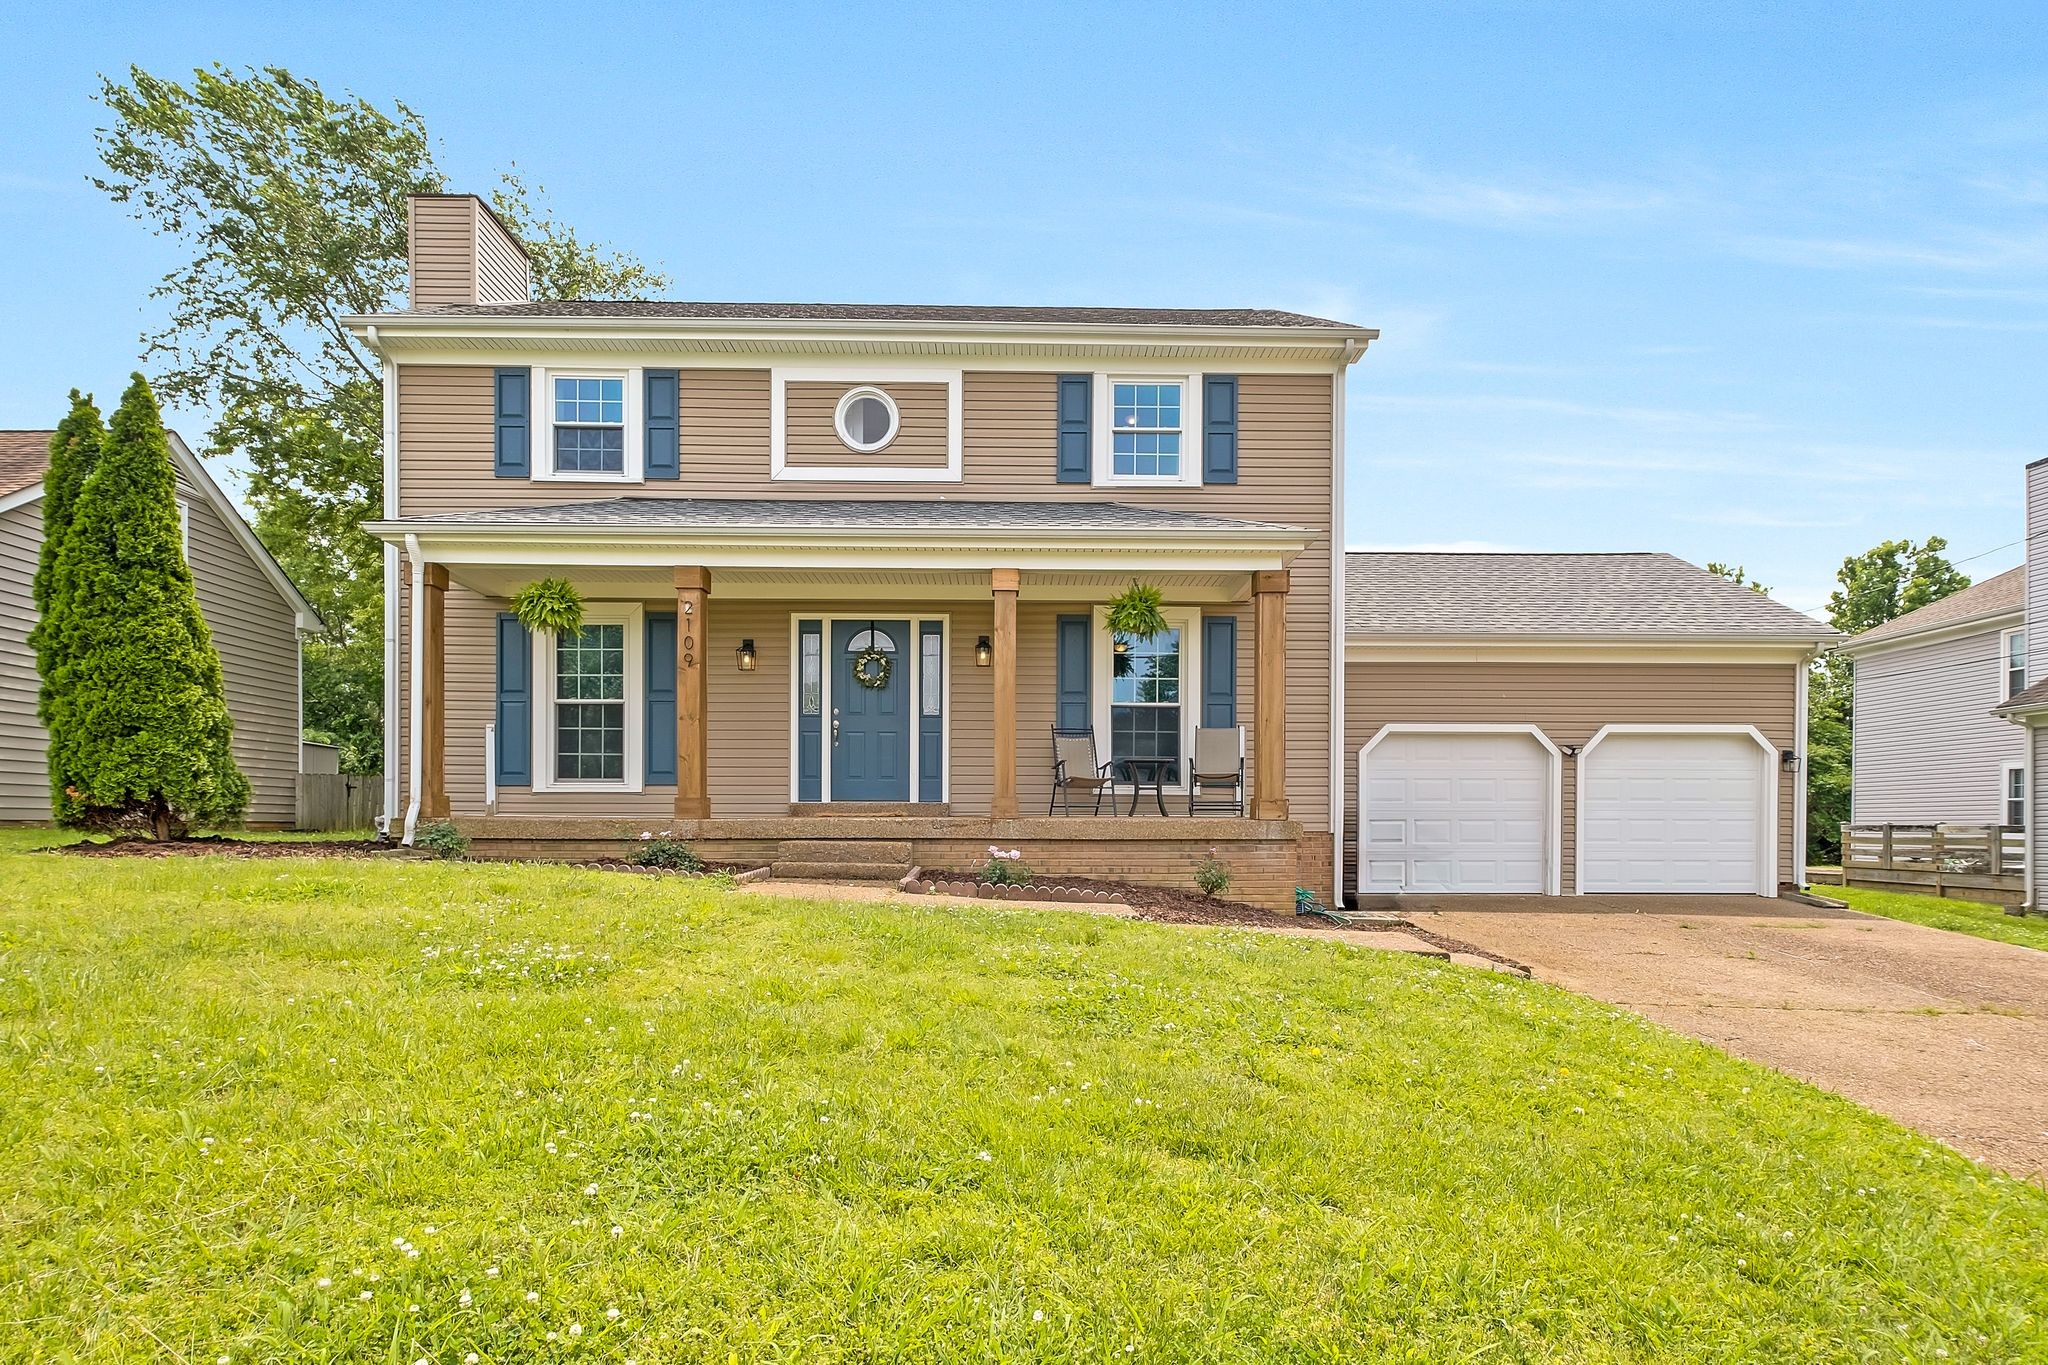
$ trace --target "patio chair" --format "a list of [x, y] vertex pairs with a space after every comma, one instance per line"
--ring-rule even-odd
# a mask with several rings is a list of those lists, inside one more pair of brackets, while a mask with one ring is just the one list
[[1188, 813], [1228, 813], [1242, 815], [1245, 811], [1244, 747], [1242, 726], [1222, 728], [1196, 728], [1189, 776]]
[[1108, 793], [1112, 815], [1116, 811], [1117, 789], [1112, 763], [1099, 761], [1093, 731], [1089, 729], [1062, 729], [1056, 726], [1052, 728], [1053, 760], [1053, 793], [1048, 805], [1048, 815], [1053, 814], [1055, 805], [1060, 806], [1064, 814], [1071, 814], [1071, 795], [1075, 790], [1093, 798], [1092, 813], [1100, 815], [1103, 794]]

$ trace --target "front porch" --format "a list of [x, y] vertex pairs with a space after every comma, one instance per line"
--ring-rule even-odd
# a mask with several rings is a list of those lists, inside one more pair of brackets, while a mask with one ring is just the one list
[[[670, 832], [715, 861], [772, 861], [779, 845], [810, 840], [887, 847], [887, 856], [849, 862], [878, 867], [902, 848], [915, 865], [965, 871], [985, 864], [991, 843], [1018, 849], [1037, 871], [1184, 886], [1212, 847], [1238, 877], [1230, 895], [1276, 910], [1291, 909], [1296, 884], [1328, 892], [1328, 834], [1308, 835], [1290, 818], [1286, 690], [1293, 529], [1144, 510], [1088, 534], [1013, 524], [1030, 518], [1006, 508], [959, 545], [935, 528], [884, 548], [869, 527], [829, 556], [779, 530], [772, 544], [709, 543], [701, 528], [640, 537], [488, 532], [435, 519], [393, 524], [389, 538], [405, 547], [404, 833], [426, 819], [453, 819], [484, 856], [572, 858], [616, 854], [644, 833]], [[1103, 758], [1165, 757], [1164, 792], [1119, 786], [1113, 816], [1084, 797], [1053, 817], [1053, 729], [1089, 733]], [[1244, 757], [1242, 815], [1189, 814], [1187, 767], [1197, 729], [1232, 735]], [[580, 644], [528, 632], [505, 608], [520, 587], [546, 576], [569, 578], [587, 602]], [[1138, 578], [1166, 594], [1171, 630], [1131, 651], [1106, 632], [1102, 605]], [[806, 535], [830, 543], [835, 526], [805, 526]], [[1092, 504], [1088, 520], [1131, 510]]]

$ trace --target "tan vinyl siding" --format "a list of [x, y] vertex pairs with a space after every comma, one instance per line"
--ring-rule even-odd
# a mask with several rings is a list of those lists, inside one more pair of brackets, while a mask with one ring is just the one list
[[524, 303], [531, 299], [530, 267], [525, 255], [481, 200], [474, 200], [473, 207], [476, 242], [475, 250], [477, 303]]
[[[948, 463], [948, 385], [941, 383], [893, 383], [865, 385], [850, 383], [805, 381], [785, 384], [786, 463], [793, 467], [839, 466], [918, 469], [945, 468]], [[900, 426], [897, 435], [884, 449], [867, 453], [855, 451], [840, 440], [834, 422], [839, 400], [854, 387], [870, 387], [885, 391], [897, 406]]]
[[41, 544], [41, 503], [39, 499], [0, 514], [0, 822], [42, 822], [50, 815], [46, 759], [47, 735], [35, 718], [39, 677], [27, 639], [36, 621], [31, 590]]
[[[1331, 614], [1332, 376], [1325, 374], [1240, 376], [1240, 483], [1226, 487], [1099, 488], [1055, 483], [1054, 374], [968, 371], [963, 378], [963, 480], [941, 486], [946, 496], [1005, 501], [1104, 501], [1269, 520], [1307, 528], [1311, 544], [1294, 560], [1287, 611], [1288, 789], [1292, 817], [1311, 831], [1329, 831]], [[683, 369], [680, 478], [619, 488], [492, 478], [491, 367], [405, 365], [399, 370], [400, 515], [422, 516], [494, 506], [535, 505], [616, 496], [621, 490], [642, 497], [908, 498], [933, 496], [933, 486], [897, 487], [881, 482], [777, 481], [770, 477], [770, 382], [766, 370]], [[1020, 609], [1019, 804], [1044, 800], [1046, 735], [1050, 720], [1051, 604], [1027, 601]], [[1250, 730], [1252, 633], [1249, 604], [1239, 609], [1240, 718]], [[965, 802], [986, 802], [985, 787], [954, 792], [960, 813], [974, 813]], [[786, 749], [786, 698], [767, 741]], [[974, 637], [956, 623], [955, 648]], [[973, 782], [975, 769], [963, 760], [955, 766]], [[1034, 683], [1035, 656], [1048, 672]], [[719, 692], [715, 681], [712, 699], [715, 731]]]
[[409, 220], [409, 251], [412, 306], [419, 308], [475, 303], [477, 279], [475, 201], [471, 196], [423, 196], [412, 199]]
[[[1534, 724], [1558, 746], [1584, 745], [1601, 726], [1612, 724], [1753, 724], [1777, 749], [1795, 748], [1797, 668], [1791, 664], [1715, 664], [1388, 662], [1353, 661], [1347, 665], [1345, 701], [1346, 889], [1355, 887], [1358, 817], [1357, 754], [1389, 722]], [[1779, 876], [1789, 881], [1795, 859], [1794, 778], [1781, 772], [1778, 780]], [[1562, 825], [1563, 891], [1573, 892], [1576, 790], [1574, 762], [1563, 763]]]
[[[300, 746], [298, 648], [294, 610], [197, 488], [180, 475], [179, 494], [189, 508], [189, 552], [199, 603], [222, 663], [228, 703], [234, 723], [233, 751], [236, 763], [253, 787], [248, 822], [260, 826], [289, 826], [294, 822]], [[35, 720], [36, 670], [25, 640], [32, 617], [30, 587], [41, 540], [41, 505], [39, 501], [0, 516], [0, 674], [0, 820], [47, 820], [46, 734]]]
[[1951, 639], [1866, 654], [1854, 659], [1852, 820], [1901, 823], [1943, 822], [2000, 824], [2003, 820], [2003, 764], [2025, 761], [2027, 746], [2025, 732], [1991, 710], [2004, 700], [2005, 672], [2001, 631], [1993, 629]]

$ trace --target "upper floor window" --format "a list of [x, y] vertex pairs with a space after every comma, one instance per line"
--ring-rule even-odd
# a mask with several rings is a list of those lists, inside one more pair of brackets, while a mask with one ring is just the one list
[[1182, 470], [1182, 384], [1178, 382], [1117, 382], [1112, 384], [1112, 471], [1115, 476], [1179, 480]]
[[553, 376], [552, 383], [554, 445], [553, 449], [554, 471], [559, 474], [625, 474], [625, 381], [623, 377]]
[[849, 389], [838, 402], [835, 413], [835, 428], [840, 440], [850, 448], [861, 453], [872, 453], [883, 449], [896, 437], [900, 419], [897, 405], [884, 389], [866, 386]]
[[2004, 646], [2005, 694], [2008, 698], [2017, 694], [2027, 686], [2027, 643], [2025, 629], [2006, 631], [2002, 637]]

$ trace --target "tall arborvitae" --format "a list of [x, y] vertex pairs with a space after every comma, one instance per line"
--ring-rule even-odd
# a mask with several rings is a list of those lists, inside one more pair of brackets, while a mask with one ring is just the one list
[[105, 435], [105, 426], [91, 397], [73, 389], [70, 394], [71, 407], [54, 432], [50, 444], [50, 461], [43, 480], [42, 512], [43, 540], [31, 591], [37, 619], [30, 632], [30, 645], [35, 654], [39, 673], [38, 717], [46, 726], [49, 720], [50, 682], [55, 672], [56, 657], [53, 642], [60, 629], [52, 618], [61, 618], [64, 609], [56, 591], [56, 564], [64, 538], [68, 534], [78, 493], [96, 464]]
[[251, 787], [233, 761], [222, 670], [182, 550], [174, 469], [156, 401], [144, 378], [137, 374], [115, 414], [95, 468], [80, 488], [56, 563], [54, 591], [60, 610], [51, 644], [56, 652], [49, 720], [53, 810], [61, 824], [96, 829], [140, 828], [166, 839], [191, 826], [235, 823], [246, 809]]

